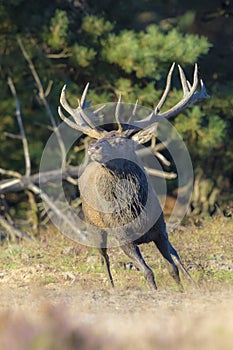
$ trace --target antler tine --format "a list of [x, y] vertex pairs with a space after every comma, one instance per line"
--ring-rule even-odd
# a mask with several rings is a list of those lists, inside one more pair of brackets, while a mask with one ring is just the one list
[[58, 111], [58, 112], [62, 120], [64, 120], [71, 128], [82, 131], [84, 133], [90, 136], [98, 139], [102, 137], [103, 133], [105, 133], [106, 132], [102, 129], [97, 127], [90, 119], [85, 113], [82, 107], [82, 105], [84, 105], [87, 92], [88, 91], [89, 83], [88, 83], [85, 88], [84, 90], [80, 102], [78, 99], [79, 105], [76, 109], [75, 109], [70, 106], [66, 98], [66, 85], [64, 85], [64, 86], [61, 93], [60, 100], [61, 105], [73, 118], [75, 122], [76, 123], [73, 122], [69, 119], [63, 114], [60, 105]]
[[184, 95], [186, 95], [188, 92], [189, 94], [189, 92], [191, 88], [191, 83], [190, 85], [189, 81], [187, 81], [185, 74], [181, 66], [179, 64], [178, 66], [179, 72], [182, 86]]
[[137, 99], [134, 106], [132, 113], [128, 119], [127, 123], [131, 123], [129, 122], [133, 121], [134, 116], [135, 117], [138, 104], [138, 99]]
[[198, 100], [203, 98], [207, 98], [209, 96], [206, 94], [204, 94], [202, 90], [200, 92], [196, 92], [196, 90], [198, 86], [199, 81], [198, 80], [198, 67], [196, 63], [195, 65], [193, 77], [193, 83], [191, 86], [187, 81], [184, 73], [182, 68], [178, 65], [179, 69], [181, 82], [183, 89], [184, 95], [182, 99], [177, 104], [167, 111], [163, 113], [157, 115], [157, 121], [161, 121], [160, 120], [169, 118], [177, 114], [185, 108], [190, 104]]
[[70, 106], [66, 98], [66, 84], [65, 84], [62, 89], [62, 91], [60, 97], [60, 102], [63, 108], [72, 116], [73, 116], [75, 110]]
[[[159, 102], [151, 114], [142, 120], [140, 121], [133, 121], [133, 125], [134, 125], [141, 128], [148, 127], [150, 127], [151, 124], [157, 121], [157, 118], [156, 118], [159, 112], [163, 106], [166, 100], [169, 93], [171, 87], [171, 83], [172, 75], [174, 70], [175, 64], [175, 62], [174, 61], [168, 73], [167, 77], [166, 86], [162, 96]], [[133, 113], [127, 122], [132, 121], [132, 117], [134, 116], [134, 111]], [[136, 107], [137, 107], [136, 103], [135, 106]]]
[[120, 132], [121, 133], [123, 129], [122, 128], [122, 127], [119, 116], [121, 102], [122, 100], [122, 96], [120, 93], [118, 101], [116, 105], [115, 112], [115, 118], [118, 125], [118, 132]]
[[72, 108], [69, 104], [66, 97], [66, 85], [64, 85], [62, 89], [62, 90], [60, 98], [60, 102], [62, 106], [73, 118], [77, 124], [78, 125], [80, 125], [82, 122], [83, 121], [81, 117], [80, 116], [79, 111], [79, 107], [77, 108]]
[[190, 93], [194, 93], [196, 90], [198, 86], [199, 79], [198, 78], [198, 67], [197, 63], [195, 63], [193, 77], [193, 84], [190, 90]]
[[83, 92], [80, 101], [78, 98], [78, 103], [79, 105], [77, 109], [75, 111], [79, 112], [84, 121], [93, 129], [96, 129], [96, 126], [91, 120], [85, 113], [83, 109], [83, 107], [85, 103], [86, 97], [88, 90], [89, 86], [89, 82], [88, 82], [85, 87], [84, 91]]
[[103, 109], [104, 109], [106, 105], [104, 104], [102, 105], [93, 111], [94, 114], [98, 113]]
[[132, 114], [132, 116], [135, 116], [138, 104], [138, 98], [135, 103], [134, 108]]
[[178, 66], [180, 77], [181, 82], [183, 90], [184, 96], [185, 97], [193, 94], [196, 90], [198, 86], [198, 68], [197, 64], [195, 64], [193, 78], [193, 85], [190, 84], [187, 80], [184, 72], [181, 66], [179, 64]]
[[166, 100], [171, 87], [171, 80], [173, 72], [175, 66], [175, 62], [174, 61], [168, 73], [167, 78], [166, 86], [163, 94], [160, 100], [155, 109], [155, 113], [157, 114], [160, 111], [164, 104]]
[[188, 80], [186, 81], [187, 83], [188, 89], [190, 90], [192, 86]]
[[81, 106], [81, 102], [78, 98], [79, 108], [79, 110], [78, 110], [81, 115], [82, 118], [87, 124], [88, 125], [92, 128], [90, 129], [97, 129], [96, 125], [91, 121], [91, 120], [85, 113]]
[[202, 79], [200, 79], [201, 90], [200, 91], [193, 94], [191, 99], [190, 103], [193, 103], [198, 100], [202, 98], [210, 98], [210, 97], [207, 93], [205, 86]]
[[82, 109], [85, 103], [87, 93], [89, 86], [89, 81], [86, 85], [81, 97], [80, 104], [80, 106]]
[[79, 125], [78, 125], [65, 116], [62, 111], [60, 105], [58, 108], [58, 113], [61, 119], [68, 125], [72, 128], [76, 130], [79, 130], [85, 132], [83, 131], [87, 132], [86, 131], [85, 127], [83, 127]]
[[77, 108], [72, 108], [69, 104], [66, 97], [66, 85], [64, 85], [62, 89], [61, 95], [60, 98], [60, 102], [62, 106], [73, 118], [77, 124], [78, 125], [80, 125], [83, 121], [79, 113], [80, 109], [79, 107]]

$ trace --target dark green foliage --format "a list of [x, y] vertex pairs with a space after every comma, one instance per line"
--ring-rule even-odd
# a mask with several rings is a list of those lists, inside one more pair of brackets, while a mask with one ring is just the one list
[[[24, 172], [24, 161], [20, 141], [7, 138], [3, 132], [19, 133], [15, 117], [15, 105], [7, 85], [7, 79], [9, 75], [13, 78], [20, 102], [23, 120], [30, 148], [33, 172], [37, 171], [44, 144], [50, 134], [49, 130], [34, 123], [49, 124], [49, 119], [37, 96], [38, 91], [28, 66], [18, 46], [17, 37], [20, 36], [37, 70], [45, 91], [51, 79], [53, 84], [47, 99], [57, 120], [57, 107], [61, 88], [64, 83], [69, 83], [69, 98], [72, 104], [76, 105], [76, 96], [80, 93], [87, 81], [92, 82], [89, 96], [93, 104], [98, 103], [115, 101], [121, 91], [125, 102], [133, 102], [139, 97], [139, 103], [152, 108], [160, 96], [165, 83], [165, 76], [173, 60], [182, 65], [187, 70], [190, 81], [192, 72], [189, 68], [196, 62], [200, 62], [201, 73], [206, 83], [211, 99], [189, 109], [174, 119], [175, 125], [185, 139], [196, 169], [204, 168], [203, 178], [217, 183], [220, 175], [224, 179], [221, 191], [227, 191], [232, 170], [232, 130], [233, 88], [230, 75], [230, 63], [227, 59], [224, 65], [216, 65], [220, 59], [216, 52], [222, 48], [213, 29], [215, 22], [203, 26], [201, 14], [216, 10], [219, 1], [213, 1], [210, 5], [181, 1], [140, 1], [81, 1], [81, 2], [58, 0], [51, 1], [9, 0], [0, 3], [0, 75], [1, 79], [0, 98], [0, 113], [1, 117], [0, 130], [0, 167]], [[181, 96], [177, 74], [174, 79], [175, 87], [166, 106], [173, 105]], [[228, 26], [224, 24], [226, 38], [230, 37]], [[210, 33], [210, 40], [204, 37]], [[208, 160], [209, 169], [205, 168]], [[210, 46], [211, 50], [207, 56]]]

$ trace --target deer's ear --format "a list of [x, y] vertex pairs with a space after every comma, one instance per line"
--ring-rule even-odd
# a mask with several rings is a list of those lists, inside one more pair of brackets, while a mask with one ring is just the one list
[[146, 128], [142, 130], [139, 131], [131, 137], [132, 139], [133, 140], [140, 144], [143, 144], [149, 141], [155, 134], [157, 128], [157, 124], [153, 127], [155, 128]]

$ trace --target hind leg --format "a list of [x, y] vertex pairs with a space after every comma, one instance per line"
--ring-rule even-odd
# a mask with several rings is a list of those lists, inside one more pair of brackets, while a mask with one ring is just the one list
[[150, 286], [153, 290], [156, 289], [157, 289], [156, 284], [154, 279], [154, 275], [152, 271], [148, 265], [146, 263], [143, 258], [139, 249], [137, 245], [133, 243], [128, 243], [128, 244], [121, 246], [121, 247], [124, 252], [129, 258], [133, 260], [133, 261], [143, 274], [145, 278], [148, 282]]
[[196, 285], [195, 281], [194, 281], [189, 273], [181, 260], [179, 255], [175, 249], [170, 242], [168, 242], [169, 244], [169, 250], [172, 255], [175, 256], [175, 257], [177, 260], [181, 269], [181, 270], [186, 278], [190, 281]]
[[179, 272], [178, 268], [174, 262], [171, 256], [169, 248], [169, 242], [167, 238], [161, 235], [160, 234], [156, 241], [154, 241], [158, 249], [168, 264], [168, 269], [170, 274], [179, 286], [182, 288], [181, 280], [180, 279]]

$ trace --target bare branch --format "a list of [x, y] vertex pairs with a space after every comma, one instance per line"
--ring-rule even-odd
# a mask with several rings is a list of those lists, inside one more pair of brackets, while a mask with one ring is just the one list
[[22, 139], [21, 135], [10, 133], [8, 132], [4, 132], [4, 135], [12, 139], [17, 139], [21, 140]]
[[62, 159], [65, 159], [66, 154], [66, 150], [59, 130], [57, 126], [56, 122], [49, 105], [46, 99], [46, 96], [42, 85], [38, 74], [34, 66], [30, 57], [25, 49], [21, 39], [20, 40], [19, 36], [17, 40], [23, 55], [25, 59], [28, 63], [30, 69], [36, 83], [38, 90], [38, 94], [41, 101], [44, 106], [47, 113], [49, 117], [58, 141], [61, 151]]
[[[12, 179], [10, 180], [4, 180], [0, 182], [0, 193], [4, 193], [11, 192], [11, 188], [15, 188], [16, 185], [16, 189], [21, 183], [21, 179]], [[22, 188], [25, 189], [25, 187]]]
[[172, 179], [177, 178], [177, 174], [172, 172], [170, 173], [147, 167], [145, 167], [146, 172], [150, 175], [154, 176], [168, 179]]
[[156, 145], [151, 145], [152, 152], [153, 151], [157, 151], [158, 153], [158, 151], [166, 149], [169, 145], [171, 143], [168, 141], [163, 141], [163, 142], [155, 144]]
[[14, 179], [6, 179], [0, 181], [0, 193], [15, 192], [23, 191], [28, 188], [31, 183], [34, 184], [39, 185], [39, 183], [43, 184], [49, 182], [55, 182], [60, 181], [62, 176], [62, 180], [66, 180], [68, 177], [77, 178], [80, 170], [80, 166], [69, 166], [61, 173], [61, 169], [57, 169], [50, 171], [38, 173], [28, 176], [21, 176], [18, 172], [13, 172], [6, 170], [0, 168], [0, 173], [10, 176], [14, 175]]
[[167, 160], [165, 156], [161, 153], [156, 151], [154, 151], [154, 155], [166, 166], [170, 166], [171, 165], [170, 161]]
[[74, 185], [77, 185], [78, 183], [78, 181], [69, 176], [66, 178], [66, 181]]
[[45, 97], [47, 97], [50, 93], [53, 83], [53, 82], [54, 81], [50, 80], [46, 89], [45, 93]]
[[21, 179], [22, 177], [22, 175], [18, 172], [12, 170], [8, 170], [1, 168], [0, 169], [0, 174], [10, 176], [8, 177], [13, 177]]
[[65, 223], [69, 228], [70, 226], [71, 231], [75, 232], [81, 238], [82, 236], [85, 240], [85, 236], [82, 232], [78, 227], [73, 225], [69, 218], [59, 209], [49, 197], [49, 196], [38, 187], [35, 185], [31, 184], [30, 183], [29, 188], [34, 194], [41, 196], [40, 197], [48, 206], [53, 212], [56, 215], [61, 219], [63, 223]]
[[155, 142], [153, 138], [152, 139], [152, 143], [150, 147], [147, 147], [141, 148], [136, 151], [137, 155], [138, 155], [141, 157], [150, 155], [151, 153], [156, 157], [166, 166], [170, 166], [171, 164], [170, 162], [160, 151], [164, 149], [168, 146], [169, 142], [164, 142], [157, 144], [155, 144]]
[[56, 59], [67, 58], [72, 56], [71, 54], [65, 51], [63, 51], [61, 52], [56, 54], [52, 53], [54, 54], [47, 54], [47, 57], [52, 59]]
[[9, 76], [8, 78], [8, 84], [10, 88], [12, 94], [14, 98], [16, 107], [16, 116], [20, 132], [22, 140], [23, 148], [25, 163], [25, 175], [28, 176], [30, 175], [31, 171], [31, 164], [29, 150], [28, 144], [24, 128], [21, 115], [20, 107], [16, 91], [13, 81]]
[[25, 238], [31, 240], [33, 239], [27, 234], [28, 233], [23, 232], [16, 228], [10, 223], [2, 216], [0, 214], [0, 224], [12, 238], [12, 235], [15, 238]]
[[53, 127], [52, 126], [37, 122], [34, 122], [34, 125], [40, 126], [40, 127], [48, 130], [53, 131]]

